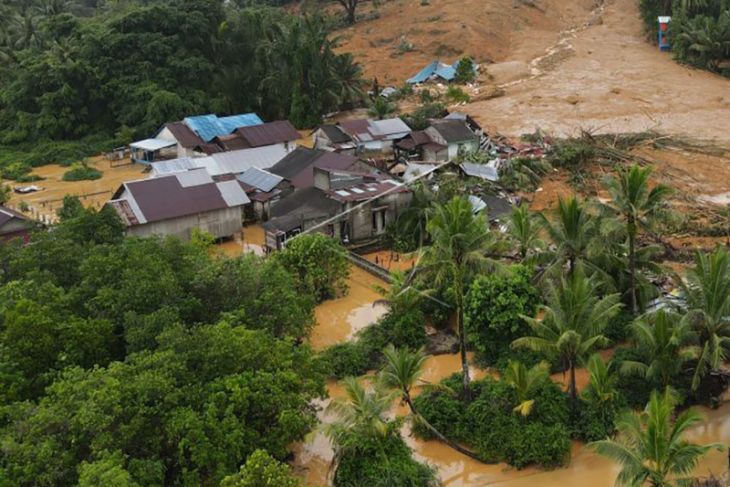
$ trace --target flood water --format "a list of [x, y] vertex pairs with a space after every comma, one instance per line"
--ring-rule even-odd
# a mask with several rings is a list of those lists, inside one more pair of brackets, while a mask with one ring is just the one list
[[[590, 451], [578, 442], [574, 442], [571, 463], [566, 468], [549, 471], [532, 468], [517, 470], [505, 464], [486, 465], [466, 457], [436, 441], [421, 441], [412, 436], [407, 423], [402, 430], [403, 436], [414, 452], [415, 457], [436, 467], [445, 487], [473, 487], [491, 485], [510, 487], [613, 487], [618, 470], [614, 463]], [[366, 321], [371, 318], [364, 310], [372, 309], [372, 302], [379, 297], [370, 287], [379, 281], [363, 271], [353, 273], [351, 280], [351, 296], [324, 303], [316, 309], [317, 321], [312, 342], [315, 348], [349, 339], [354, 329], [367, 325]], [[303, 443], [292, 446], [295, 456], [293, 468], [303, 479], [307, 486], [326, 486], [333, 451], [326, 437], [318, 433]], [[724, 402], [718, 410], [699, 408], [707, 420], [701, 425], [691, 430], [687, 438], [702, 443], [717, 442], [730, 444], [730, 402]], [[423, 381], [436, 382], [460, 369], [459, 354], [430, 356], [424, 368]], [[727, 453], [713, 451], [703, 458], [696, 475], [721, 474], [727, 470]], [[344, 396], [343, 388], [335, 381], [330, 381], [327, 387], [330, 398], [340, 398]], [[327, 422], [333, 419], [324, 409], [330, 400], [318, 403], [322, 409], [319, 414], [320, 421]], [[472, 377], [483, 378], [488, 372], [471, 366]], [[577, 378], [581, 387], [588, 380], [585, 371], [578, 371]], [[398, 404], [393, 409], [394, 414], [407, 415], [407, 408]], [[552, 378], [562, 383], [562, 373]], [[611, 352], [604, 352], [607, 359]]]

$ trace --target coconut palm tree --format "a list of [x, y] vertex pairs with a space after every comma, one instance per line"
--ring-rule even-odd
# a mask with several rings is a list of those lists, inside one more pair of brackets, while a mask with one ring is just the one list
[[403, 271], [395, 270], [391, 272], [391, 281], [389, 286], [385, 287], [376, 285], [375, 289], [383, 298], [375, 301], [372, 305], [383, 304], [389, 306], [391, 312], [398, 314], [404, 313], [417, 307], [422, 295], [419, 291], [412, 287], [406, 274]]
[[569, 275], [573, 274], [577, 263], [581, 262], [585, 264], [589, 247], [596, 237], [598, 230], [598, 222], [595, 216], [590, 214], [586, 205], [574, 196], [567, 199], [559, 198], [558, 205], [554, 212], [554, 217], [552, 221], [543, 216], [541, 218], [549, 236], [556, 248], [555, 253], [555, 259], [552, 267], [562, 267], [567, 263]]
[[605, 185], [611, 196], [611, 202], [606, 204], [606, 208], [623, 221], [628, 242], [629, 280], [631, 310], [635, 315], [638, 311], [637, 301], [636, 278], [637, 269], [636, 262], [636, 240], [641, 229], [649, 228], [657, 216], [661, 214], [666, 208], [666, 198], [671, 191], [669, 187], [660, 184], [650, 188], [649, 184], [650, 168], [643, 168], [636, 164], [629, 169], [619, 169], [617, 178], [611, 177], [607, 178]]
[[327, 409], [335, 414], [337, 419], [330, 423], [322, 425], [322, 430], [332, 441], [335, 447], [335, 457], [332, 465], [336, 465], [343, 453], [352, 448], [356, 448], [363, 437], [372, 438], [384, 438], [392, 434], [398, 434], [398, 423], [388, 420], [387, 416], [397, 395], [391, 391], [387, 391], [377, 384], [372, 390], [366, 390], [354, 377], [349, 377], [342, 380], [346, 394], [346, 400], [333, 400]]
[[546, 362], [542, 362], [529, 369], [521, 362], [510, 360], [503, 374], [502, 379], [511, 387], [512, 387], [517, 395], [519, 403], [512, 410], [524, 417], [531, 415], [535, 402], [534, 395], [537, 388], [548, 380], [549, 376], [549, 364]]
[[427, 225], [432, 244], [423, 248], [423, 257], [420, 272], [429, 276], [436, 285], [451, 285], [454, 293], [457, 329], [459, 337], [463, 380], [463, 392], [466, 397], [470, 397], [470, 381], [466, 342], [466, 334], [464, 328], [464, 297], [467, 278], [470, 272], [490, 267], [496, 269], [498, 264], [484, 256], [495, 246], [495, 240], [483, 215], [475, 215], [467, 198], [457, 196], [448, 202], [435, 207]]
[[419, 383], [427, 357], [423, 349], [413, 352], [405, 348], [397, 349], [391, 343], [383, 352], [385, 363], [378, 377], [381, 384], [388, 388], [397, 390], [400, 394], [401, 400], [407, 404], [414, 419], [423, 425], [438, 439], [460, 453], [481, 461], [478, 455], [447, 438], [433, 426], [417, 411], [411, 394], [414, 387]]
[[617, 381], [616, 375], [612, 369], [602, 358], [599, 353], [594, 353], [588, 360], [586, 365], [589, 375], [589, 387], [582, 393], [582, 398], [587, 401], [599, 404], [612, 401], [616, 399], [618, 395], [616, 387]]
[[560, 286], [548, 284], [547, 305], [540, 307], [544, 313], [543, 319], [524, 317], [535, 335], [520, 338], [512, 342], [512, 346], [528, 348], [560, 361], [561, 365], [570, 372], [569, 392], [574, 404], [577, 398], [575, 368], [597, 348], [608, 344], [608, 340], [602, 333], [608, 321], [620, 311], [619, 294], [611, 294], [599, 299], [594, 293], [595, 280], [586, 278], [580, 265], [572, 274], [560, 279]]
[[685, 432], [693, 426], [702, 422], [702, 417], [694, 411], [690, 410], [685, 411], [672, 421], [676, 399], [668, 388], [664, 393], [654, 391], [643, 413], [627, 413], [617, 421], [618, 436], [616, 440], [604, 440], [590, 443], [589, 447], [620, 464], [621, 470], [615, 483], [618, 487], [640, 487], [647, 485], [654, 487], [666, 487], [688, 485], [691, 481], [690, 475], [703, 455], [713, 448], [720, 450], [724, 448], [721, 444], [697, 445], [681, 439]]
[[540, 233], [542, 230], [542, 220], [530, 211], [527, 203], [522, 203], [520, 206], [513, 208], [508, 220], [508, 234], [512, 241], [517, 244], [521, 262], [526, 262], [528, 255], [544, 247], [544, 243], [540, 238]]
[[368, 111], [369, 115], [376, 118], [380, 120], [384, 119], [392, 114], [396, 111], [396, 105], [392, 103], [382, 96], [377, 96], [371, 105]]
[[727, 251], [719, 247], [711, 254], [697, 253], [695, 261], [695, 267], [690, 270], [682, 286], [687, 300], [688, 313], [686, 317], [697, 335], [700, 349], [697, 368], [693, 378], [693, 389], [698, 388], [701, 378], [712, 370], [718, 368], [727, 358], [730, 347], [730, 257]]
[[686, 363], [698, 356], [698, 348], [690, 345], [692, 334], [689, 322], [675, 313], [659, 310], [655, 314], [647, 315], [631, 324], [630, 328], [636, 348], [645, 357], [643, 361], [632, 361], [626, 360], [621, 363], [621, 373], [631, 375], [638, 375], [654, 382], [664, 388], [670, 384], [673, 378], [679, 374]]

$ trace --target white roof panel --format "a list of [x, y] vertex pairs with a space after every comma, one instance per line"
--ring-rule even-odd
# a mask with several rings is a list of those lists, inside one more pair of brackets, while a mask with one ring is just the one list
[[129, 147], [149, 151], [156, 151], [164, 148], [171, 147], [177, 145], [177, 142], [168, 140], [153, 138], [143, 140], [131, 143]]
[[220, 182], [216, 184], [224, 200], [229, 207], [241, 206], [250, 203], [250, 200], [240, 185], [236, 180]]
[[386, 136], [400, 134], [407, 134], [411, 132], [410, 127], [398, 117], [389, 119], [372, 121], [371, 125], [378, 133]]
[[187, 187], [196, 186], [204, 184], [212, 183], [213, 181], [209, 173], [204, 169], [196, 169], [178, 173], [175, 174], [182, 187]]

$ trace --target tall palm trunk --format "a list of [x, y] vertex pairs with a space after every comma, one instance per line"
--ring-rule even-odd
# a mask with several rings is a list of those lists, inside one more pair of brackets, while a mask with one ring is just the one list
[[457, 264], [457, 268], [454, 273], [454, 289], [456, 297], [457, 310], [456, 314], [458, 335], [459, 335], [461, 361], [463, 376], [463, 394], [466, 400], [471, 400], [471, 394], [469, 368], [467, 356], [465, 330], [464, 324], [463, 287], [462, 274]]
[[569, 390], [569, 394], [574, 407], [577, 405], [577, 393], [576, 378], [575, 363], [571, 360], [569, 365], [570, 369]]
[[629, 215], [628, 220], [629, 259], [629, 283], [632, 314], [636, 315], [638, 311], [636, 289], [636, 259], [635, 250], [636, 228], [635, 220], [633, 215]]
[[453, 449], [465, 455], [478, 461], [482, 462], [479, 456], [475, 453], [463, 447], [457, 443], [447, 438], [424, 418], [416, 409], [411, 397], [408, 391], [402, 390], [404, 399], [412, 413], [438, 440], [444, 443]]

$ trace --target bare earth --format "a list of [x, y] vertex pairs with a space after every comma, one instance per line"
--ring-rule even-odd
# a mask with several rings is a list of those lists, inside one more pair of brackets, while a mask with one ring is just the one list
[[[516, 81], [495, 76], [497, 82], [504, 81], [505, 96], [466, 105], [463, 110], [474, 116], [486, 126], [507, 135], [515, 136], [533, 131], [537, 126], [556, 135], [573, 135], [583, 128], [599, 132], [636, 132], [651, 129], [672, 134], [688, 134], [725, 143], [730, 142], [730, 80], [707, 72], [688, 68], [674, 62], [669, 54], [661, 53], [645, 39], [635, 0], [608, 0], [602, 9], [598, 9], [591, 25], [562, 35], [546, 50], [546, 54], [530, 62], [524, 71], [530, 74]], [[501, 75], [504, 65], [487, 66]]]

